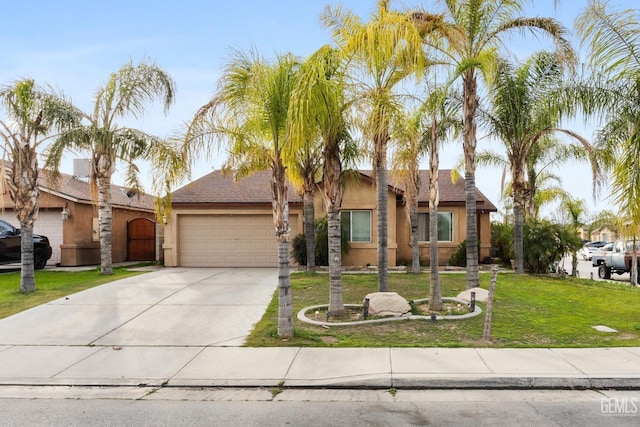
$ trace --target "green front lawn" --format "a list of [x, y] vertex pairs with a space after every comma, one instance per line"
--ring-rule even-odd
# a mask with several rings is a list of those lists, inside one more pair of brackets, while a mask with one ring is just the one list
[[99, 285], [142, 273], [138, 271], [130, 271], [129, 269], [135, 266], [113, 268], [113, 275], [101, 275], [98, 268], [92, 270], [71, 272], [65, 271], [55, 271], [39, 270], [35, 272], [36, 291], [28, 294], [19, 293], [20, 279], [20, 271], [0, 274], [0, 319], [62, 297]]
[[[493, 311], [492, 342], [488, 344], [481, 340], [484, 322], [485, 304], [480, 304], [484, 311], [480, 316], [465, 320], [431, 322], [418, 320], [345, 327], [332, 326], [328, 329], [307, 324], [294, 319], [295, 337], [291, 339], [277, 338], [277, 291], [264, 317], [255, 327], [247, 341], [246, 346], [404, 347], [466, 347], [479, 346], [506, 347], [579, 347], [640, 346], [640, 289], [624, 284], [609, 283], [580, 279], [508, 274], [499, 274]], [[294, 316], [304, 307], [329, 303], [328, 274], [295, 273], [291, 276]], [[389, 290], [397, 292], [408, 300], [426, 298], [429, 294], [429, 274], [389, 274]], [[377, 276], [373, 274], [344, 274], [343, 279], [344, 303], [360, 304], [367, 293], [377, 291]], [[453, 297], [465, 289], [465, 274], [440, 274], [443, 297]], [[605, 325], [620, 331], [617, 333], [605, 333], [592, 329], [593, 325]], [[490, 275], [482, 273], [481, 286], [488, 289]]]

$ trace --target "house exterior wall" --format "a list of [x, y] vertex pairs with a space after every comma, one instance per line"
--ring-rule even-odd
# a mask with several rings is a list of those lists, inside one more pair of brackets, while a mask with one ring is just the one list
[[[446, 265], [451, 257], [457, 250], [461, 242], [465, 239], [466, 233], [466, 212], [464, 206], [440, 206], [438, 212], [451, 212], [453, 221], [452, 241], [442, 241], [438, 242], [438, 261], [439, 265]], [[398, 254], [397, 258], [399, 264], [411, 265], [412, 255], [411, 230], [406, 211], [407, 209], [405, 205], [398, 206], [399, 212], [397, 217], [398, 243]], [[421, 241], [418, 243], [420, 250], [420, 260], [422, 265], [429, 265], [430, 261], [430, 245], [428, 241]], [[418, 212], [421, 213], [428, 213], [428, 206], [420, 206]]]
[[[342, 265], [348, 267], [359, 267], [377, 264], [377, 223], [376, 194], [375, 183], [367, 179], [351, 180], [346, 183], [343, 197], [342, 210], [372, 210], [372, 241], [367, 243], [349, 242], [349, 253], [342, 255]], [[397, 201], [395, 193], [388, 191], [388, 236], [389, 266], [393, 266], [406, 263], [410, 265], [412, 257], [412, 250], [410, 242], [410, 229], [404, 203]], [[453, 254], [466, 237], [466, 210], [464, 204], [456, 205], [440, 206], [439, 212], [453, 212], [453, 242], [439, 242], [438, 248], [439, 256], [439, 265], [446, 265]], [[490, 213], [483, 212], [478, 214], [478, 230], [480, 242], [479, 260], [481, 261], [490, 255]], [[327, 211], [322, 195], [317, 191], [314, 202], [316, 220], [326, 215]], [[430, 247], [429, 242], [419, 242], [421, 263], [428, 265], [430, 257]], [[419, 213], [428, 213], [428, 206], [419, 206]]]
[[[377, 234], [377, 197], [375, 183], [367, 179], [350, 179], [346, 180], [341, 210], [371, 210], [371, 242], [349, 242], [349, 253], [342, 255], [342, 266], [360, 267], [370, 265], [377, 265], [377, 247], [378, 243]], [[387, 207], [388, 247], [388, 266], [395, 266], [397, 253], [398, 243], [396, 242], [397, 208], [395, 193], [388, 191]], [[322, 196], [318, 190], [315, 195], [315, 215], [316, 219], [322, 218], [328, 213]]]
[[[64, 222], [64, 243], [61, 247], [61, 266], [72, 266], [100, 264], [100, 245], [97, 225], [98, 215], [97, 209], [91, 204], [67, 202], [67, 206], [71, 213], [70, 218]], [[127, 261], [127, 222], [137, 218], [146, 218], [155, 222], [155, 214], [150, 212], [112, 207], [112, 263]]]
[[[230, 207], [209, 207], [205, 206], [191, 207], [183, 207], [174, 205], [170, 214], [164, 227], [164, 242], [162, 247], [164, 258], [164, 265], [168, 267], [175, 267], [180, 265], [179, 255], [180, 251], [178, 233], [178, 226], [181, 215], [266, 215], [273, 216], [273, 211], [271, 206], [259, 205], [253, 205]], [[292, 223], [290, 227], [299, 230], [303, 230], [303, 218], [301, 206], [295, 206], [290, 204], [289, 208], [290, 218], [295, 218], [296, 223], [294, 228]], [[294, 235], [290, 235], [290, 239], [293, 239]], [[274, 241], [276, 239], [274, 230]]]

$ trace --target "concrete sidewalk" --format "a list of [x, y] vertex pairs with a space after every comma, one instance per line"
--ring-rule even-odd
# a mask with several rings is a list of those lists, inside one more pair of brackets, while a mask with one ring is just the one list
[[424, 348], [246, 348], [240, 346], [253, 325], [260, 319], [275, 289], [278, 271], [271, 269], [163, 269], [158, 271], [97, 287], [32, 309], [0, 321], [0, 385], [147, 386], [311, 387], [378, 388], [640, 388], [640, 348], [554, 349]]

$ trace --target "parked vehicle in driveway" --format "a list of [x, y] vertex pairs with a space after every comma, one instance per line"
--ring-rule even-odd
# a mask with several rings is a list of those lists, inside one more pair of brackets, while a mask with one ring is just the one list
[[[612, 250], [604, 255], [604, 261], [598, 266], [598, 276], [603, 279], [610, 279], [613, 273], [621, 275], [622, 274], [631, 272], [632, 260], [634, 250], [632, 241], [627, 241], [619, 240], [615, 242]], [[638, 260], [637, 262], [640, 267], [640, 251], [637, 241], [635, 250]], [[637, 280], [640, 284], [640, 273]]]
[[608, 243], [604, 241], [594, 241], [586, 243], [578, 252], [578, 256], [579, 255], [585, 260], [592, 260], [593, 254], [594, 252], [603, 247]]
[[[0, 264], [12, 264], [21, 262], [21, 234], [20, 229], [3, 220], [0, 220]], [[52, 249], [48, 237], [35, 234], [33, 235], [34, 251], [34, 269], [43, 269], [52, 255]]]
[[605, 262], [605, 256], [613, 250], [614, 243], [608, 243], [601, 248], [596, 249], [591, 252], [592, 266], [596, 267]]

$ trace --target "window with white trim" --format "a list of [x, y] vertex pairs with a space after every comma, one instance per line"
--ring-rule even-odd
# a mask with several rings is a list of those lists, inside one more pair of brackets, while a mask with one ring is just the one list
[[341, 213], [341, 227], [345, 230], [349, 230], [349, 242], [371, 242], [371, 211], [367, 210], [343, 210]]
[[[453, 242], [453, 212], [438, 212], [438, 241], [447, 242]], [[418, 241], [430, 241], [429, 232], [429, 213], [418, 213]]]

